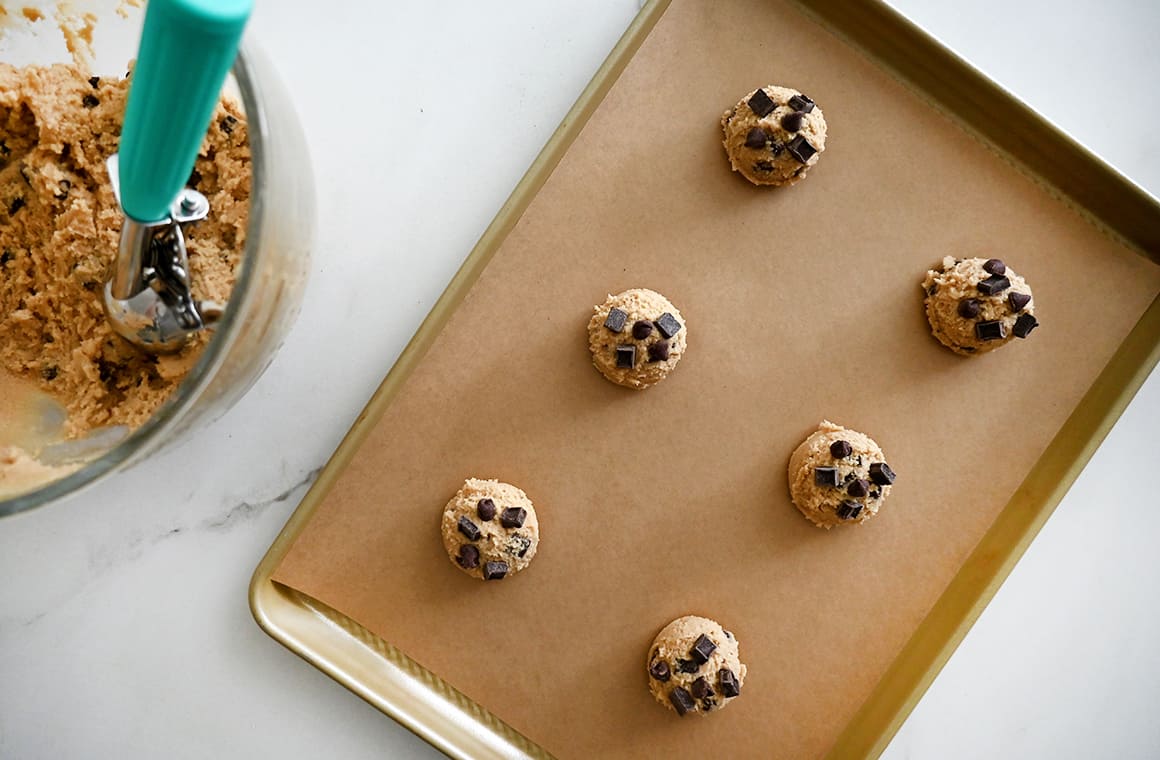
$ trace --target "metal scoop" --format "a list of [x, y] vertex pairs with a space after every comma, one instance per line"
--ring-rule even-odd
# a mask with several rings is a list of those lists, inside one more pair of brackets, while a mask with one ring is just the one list
[[109, 321], [118, 334], [148, 352], [178, 351], [190, 337], [218, 321], [226, 304], [194, 300], [182, 225], [202, 220], [210, 213], [209, 201], [200, 193], [183, 185], [189, 177], [252, 8], [252, 0], [151, 0], [147, 7], [138, 56], [125, 113], [119, 152], [108, 159], [107, 168], [114, 193], [125, 215], [115, 265], [104, 291], [104, 305]]

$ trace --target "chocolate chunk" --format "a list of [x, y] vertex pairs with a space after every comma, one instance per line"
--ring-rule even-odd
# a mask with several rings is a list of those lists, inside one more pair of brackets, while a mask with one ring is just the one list
[[465, 516], [461, 516], [458, 521], [458, 531], [471, 541], [477, 541], [481, 536], [481, 529], [473, 523], [470, 519]]
[[754, 163], [754, 171], [769, 172], [773, 172], [774, 166], [772, 162], [764, 160], [761, 160]]
[[1002, 292], [1010, 287], [1010, 282], [1007, 277], [1000, 275], [993, 275], [978, 283], [977, 287], [980, 292], [986, 295], [994, 295]]
[[887, 463], [881, 462], [878, 463], [872, 463], [869, 468], [870, 479], [877, 485], [882, 486], [892, 485], [897, 477]]
[[54, 366], [50, 366], [42, 369], [41, 372], [42, 377], [47, 381], [53, 381], [58, 375], [58, 368]]
[[14, 256], [10, 250], [4, 249], [0, 254], [0, 267], [6, 264], [10, 261], [14, 259]]
[[723, 668], [718, 672], [719, 685], [722, 695], [727, 698], [733, 698], [739, 696], [740, 690], [739, 684], [734, 673], [729, 668]]
[[706, 697], [701, 700], [701, 705], [702, 711], [707, 712], [711, 711], [716, 705], [716, 701], [711, 691]]
[[518, 528], [523, 526], [527, 516], [527, 511], [523, 508], [508, 508], [503, 510], [501, 517], [501, 524], [506, 528]]
[[746, 148], [759, 149], [764, 148], [769, 140], [767, 133], [761, 127], [753, 127], [747, 134], [745, 141]]
[[798, 135], [786, 145], [786, 148], [795, 159], [804, 164], [808, 162], [810, 158], [817, 153], [816, 148], [806, 139], [804, 135]]
[[668, 663], [663, 660], [656, 660], [649, 666], [649, 673], [652, 678], [661, 682], [667, 682], [671, 676], [671, 672]]
[[491, 498], [485, 498], [478, 501], [477, 506], [477, 513], [480, 519], [486, 522], [494, 518], [497, 511], [497, 507]]
[[1017, 313], [1023, 310], [1031, 300], [1031, 295], [1013, 291], [1008, 294], [1008, 303], [1013, 313]]
[[100, 79], [98, 76], [93, 76], [88, 79], [89, 84], [95, 89], [99, 87]]
[[459, 553], [456, 560], [459, 565], [465, 569], [472, 569], [479, 566], [480, 556], [478, 548], [473, 545], [468, 544], [460, 547]]
[[762, 89], [758, 89], [748, 100], [748, 104], [754, 114], [760, 117], [764, 117], [773, 111], [778, 106]]
[[634, 339], [643, 340], [649, 337], [653, 331], [653, 327], [651, 323], [645, 320], [639, 320], [632, 325], [632, 335]]
[[9, 206], [8, 212], [10, 216], [13, 215], [26, 206], [26, 202], [24, 198], [20, 196], [18, 196], [12, 200]]
[[666, 361], [669, 357], [669, 345], [667, 341], [662, 340], [649, 345], [647, 351], [650, 362]]
[[710, 640], [706, 634], [701, 634], [695, 642], [690, 652], [690, 656], [700, 664], [705, 664], [716, 648], [716, 644]]
[[610, 310], [604, 323], [604, 327], [615, 333], [621, 333], [627, 320], [627, 313], [613, 306]]
[[1026, 338], [1039, 324], [1033, 315], [1025, 313], [1019, 316], [1014, 324], [1012, 332], [1017, 338]]
[[91, 94], [86, 94], [82, 99], [82, 105], [86, 108], [93, 108], [99, 105], [100, 102], [98, 98]]
[[868, 496], [872, 499], [877, 499], [881, 496], [881, 491], [877, 490], [872, 490]]
[[1001, 260], [997, 259], [988, 259], [982, 266], [983, 269], [990, 274], [995, 275], [1004, 275], [1006, 271], [1005, 263]]
[[813, 100], [803, 94], [799, 94], [791, 97], [788, 101], [789, 107], [796, 111], [801, 111], [803, 114], [811, 112], [814, 108], [815, 104]]
[[1006, 338], [1006, 328], [1002, 321], [994, 320], [990, 321], [977, 322], [975, 326], [976, 337], [982, 341], [1000, 340]]
[[679, 716], [683, 716], [690, 711], [695, 710], [695, 703], [691, 695], [684, 688], [677, 686], [669, 693], [669, 699]]
[[690, 687], [690, 691], [693, 697], [699, 700], [714, 694], [706, 678], [702, 676], [694, 681]]
[[861, 504], [848, 500], [842, 502], [837, 508], [836, 513], [839, 518], [844, 520], [851, 519], [855, 519], [859, 515], [863, 508]]
[[654, 324], [665, 339], [670, 339], [682, 329], [682, 325], [674, 318], [672, 314], [666, 312], [657, 319]]
[[785, 150], [785, 146], [783, 144], [776, 142], [771, 142], [771, 152], [773, 157], [777, 157]]
[[525, 536], [517, 534], [510, 537], [505, 544], [505, 551], [510, 555], [514, 555], [521, 558], [526, 555], [531, 546], [531, 540]]
[[620, 368], [633, 368], [635, 364], [636, 347], [631, 345], [616, 346], [616, 366]]
[[201, 182], [203, 178], [200, 172], [194, 167], [187, 182], [188, 187], [196, 188]]
[[234, 125], [236, 125], [238, 120], [233, 115], [226, 115], [219, 123], [220, 128], [227, 134], [231, 134], [233, 131]]
[[781, 121], [782, 128], [791, 133], [796, 132], [801, 129], [804, 121], [805, 113], [799, 111], [795, 111], [784, 116]]
[[939, 288], [937, 282], [927, 288], [926, 293], [928, 296], [932, 296], [937, 293]]
[[678, 670], [683, 673], [694, 673], [700, 668], [696, 661], [689, 659], [679, 658], [677, 661]]
[[959, 316], [965, 319], [975, 319], [980, 312], [981, 306], [981, 300], [971, 298], [960, 301], [957, 309]]
[[851, 496], [859, 498], [865, 497], [869, 492], [869, 481], [860, 478], [852, 481], [847, 488], [847, 493]]
[[489, 561], [484, 564], [483, 569], [483, 576], [484, 580], [499, 580], [505, 577], [509, 569], [508, 563], [501, 561]]
[[834, 467], [815, 467], [815, 484], [819, 486], [834, 487], [838, 487], [840, 479], [838, 468]]
[[71, 188], [71, 181], [64, 179], [58, 182], [59, 192], [54, 195], [54, 198], [58, 200], [63, 200], [67, 199], [69, 191]]
[[844, 440], [839, 440], [833, 442], [830, 446], [830, 452], [833, 457], [837, 459], [842, 459], [851, 455], [853, 450], [851, 444]]

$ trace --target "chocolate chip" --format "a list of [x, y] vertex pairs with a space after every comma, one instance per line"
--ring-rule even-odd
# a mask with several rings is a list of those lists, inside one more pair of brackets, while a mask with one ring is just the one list
[[523, 508], [508, 508], [503, 510], [500, 520], [503, 527], [511, 529], [522, 527], [527, 517], [527, 510]]
[[473, 523], [470, 519], [465, 516], [461, 516], [458, 521], [458, 531], [471, 541], [477, 541], [481, 536], [481, 529]]
[[801, 129], [805, 117], [805, 113], [801, 111], [795, 111], [784, 116], [781, 121], [782, 128], [791, 133], [796, 132]]
[[727, 698], [733, 698], [738, 696], [740, 692], [740, 687], [735, 675], [729, 668], [722, 668], [718, 674], [720, 690], [723, 696]]
[[677, 661], [678, 670], [683, 673], [694, 673], [700, 668], [696, 661], [689, 659], [679, 658]]
[[773, 111], [778, 106], [762, 89], [758, 89], [748, 100], [748, 104], [753, 113], [759, 117], [764, 117]]
[[481, 520], [486, 521], [493, 519], [497, 511], [494, 501], [490, 498], [479, 499], [477, 506], [477, 513]]
[[774, 157], [779, 156], [785, 150], [785, 146], [783, 144], [776, 142], [771, 142], [771, 152]]
[[42, 378], [47, 381], [53, 381], [58, 375], [58, 368], [54, 366], [42, 368], [41, 373]]
[[689, 692], [683, 688], [678, 686], [673, 689], [668, 696], [678, 715], [683, 716], [690, 711], [695, 710], [695, 703]]
[[82, 99], [82, 103], [85, 108], [93, 108], [99, 105], [100, 102], [98, 98], [91, 94], [86, 94]]
[[220, 128], [227, 134], [231, 134], [233, 131], [234, 125], [236, 125], [238, 120], [233, 115], [226, 115], [219, 123]]
[[830, 446], [830, 452], [833, 457], [837, 459], [842, 459], [851, 455], [853, 450], [851, 444], [844, 440], [836, 440]]
[[632, 325], [632, 335], [634, 339], [643, 340], [649, 337], [653, 331], [653, 327], [651, 323], [645, 320], [639, 320]]
[[852, 481], [847, 488], [847, 493], [851, 496], [859, 498], [864, 497], [869, 493], [869, 481], [860, 478]]
[[505, 550], [509, 555], [513, 554], [521, 558], [526, 555], [531, 546], [531, 540], [525, 536], [517, 534], [510, 537], [505, 545]]
[[0, 254], [0, 267], [6, 264], [10, 261], [14, 259], [14, 256], [10, 250], [4, 249]]
[[665, 339], [670, 339], [682, 329], [682, 325], [676, 320], [672, 314], [666, 312], [657, 319], [654, 324]]
[[1023, 310], [1031, 300], [1031, 295], [1013, 291], [1008, 294], [1008, 303], [1013, 313], [1017, 313]]
[[1002, 292], [1010, 287], [1010, 282], [1007, 277], [1000, 275], [993, 275], [978, 283], [977, 287], [980, 292], [986, 295], [994, 295]]
[[663, 660], [656, 660], [649, 666], [649, 673], [652, 678], [661, 682], [667, 682], [671, 676], [671, 672], [668, 663]]
[[816, 148], [806, 139], [804, 135], [798, 135], [786, 145], [786, 148], [793, 157], [801, 163], [807, 163], [811, 157], [817, 153]]
[[870, 479], [877, 485], [882, 486], [887, 486], [894, 483], [896, 476], [888, 464], [882, 462], [878, 463], [872, 463], [869, 468]]
[[649, 345], [647, 351], [650, 362], [656, 362], [668, 360], [670, 354], [669, 349], [669, 345], [667, 341], [662, 340]]
[[960, 301], [957, 309], [959, 316], [965, 319], [973, 319], [977, 317], [980, 312], [981, 306], [981, 300], [971, 298]]
[[753, 127], [747, 134], [745, 141], [746, 148], [759, 149], [764, 148], [769, 140], [767, 133], [761, 127]]
[[1001, 260], [997, 259], [988, 259], [982, 266], [983, 269], [990, 274], [995, 275], [1004, 275], [1006, 271], [1005, 263]]
[[58, 200], [63, 200], [67, 199], [69, 191], [71, 188], [71, 182], [67, 179], [59, 180], [58, 186], [59, 192], [53, 196]]
[[815, 105], [814, 101], [803, 94], [798, 94], [791, 97], [788, 102], [789, 107], [795, 111], [799, 111], [803, 113], [809, 113], [814, 109]]
[[472, 569], [479, 566], [480, 554], [478, 548], [473, 545], [468, 544], [460, 547], [459, 553], [456, 562], [465, 569]]
[[704, 664], [715, 650], [717, 648], [715, 643], [710, 640], [706, 634], [701, 634], [695, 642], [690, 652], [690, 656], [700, 664]]
[[772, 162], [765, 160], [761, 160], [754, 163], [754, 171], [767, 172], [773, 172], [774, 166]]
[[815, 467], [815, 484], [819, 486], [838, 487], [840, 478], [838, 468], [834, 467]]
[[713, 695], [713, 692], [706, 678], [703, 675], [694, 681], [690, 687], [690, 692], [694, 698], [700, 700]]
[[635, 346], [629, 345], [616, 346], [616, 366], [620, 368], [633, 368], [635, 365], [635, 360], [636, 350]]
[[483, 576], [484, 580], [499, 580], [505, 577], [509, 569], [508, 563], [501, 561], [489, 561], [484, 564], [483, 569]]
[[1017, 318], [1012, 331], [1015, 336], [1019, 338], [1026, 338], [1039, 324], [1034, 316], [1030, 314], [1022, 314]]
[[1006, 338], [1006, 328], [1002, 321], [994, 320], [990, 321], [985, 321], [976, 323], [975, 328], [976, 337], [981, 341], [1000, 340]]
[[836, 513], [839, 518], [845, 520], [850, 519], [854, 519], [859, 515], [863, 508], [861, 504], [848, 500], [842, 502], [837, 508]]
[[12, 200], [9, 206], [8, 212], [10, 216], [13, 215], [26, 206], [26, 202], [24, 198], [20, 196], [18, 196]]
[[939, 288], [937, 282], [928, 287], [925, 293], [929, 296], [933, 296], [937, 293]]
[[613, 306], [610, 310], [604, 323], [604, 327], [615, 333], [621, 333], [627, 320], [627, 313]]
[[881, 491], [877, 490], [872, 490], [868, 496], [872, 499], [878, 499], [881, 494]]

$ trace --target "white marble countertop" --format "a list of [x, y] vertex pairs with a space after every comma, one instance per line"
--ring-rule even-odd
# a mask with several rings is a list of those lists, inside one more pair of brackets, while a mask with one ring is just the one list
[[[229, 415], [178, 447], [70, 501], [0, 521], [0, 758], [305, 758], [436, 757], [433, 750], [264, 635], [249, 617], [246, 592], [251, 572], [316, 474], [473, 244], [635, 13], [637, 0], [453, 0], [447, 3], [296, 2], [260, 2], [252, 28], [296, 93], [318, 180], [320, 236], [309, 289], [297, 327], [265, 376]], [[1154, 373], [888, 750], [886, 758], [1160, 758], [1160, 607], [1155, 581], [1160, 574], [1160, 489], [1148, 485], [1160, 415], [1160, 375]], [[1160, 192], [1160, 54], [1160, 7], [1144, 0], [979, 0], [973, 3], [895, 0], [901, 9], [1153, 192]]]

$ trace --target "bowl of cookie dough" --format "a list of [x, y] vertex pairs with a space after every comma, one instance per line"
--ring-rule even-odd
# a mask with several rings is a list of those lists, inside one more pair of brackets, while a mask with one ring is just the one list
[[103, 295], [117, 252], [122, 216], [104, 161], [116, 151], [143, 15], [139, 1], [99, 0], [70, 4], [29, 1], [19, 8], [0, 6], [0, 517], [54, 502], [139, 461], [220, 416], [245, 394], [269, 364], [297, 315], [305, 285], [314, 232], [315, 204], [311, 166], [302, 133], [287, 90], [252, 38], [244, 39], [187, 184], [209, 199], [209, 217], [184, 229], [193, 296], [224, 306], [214, 328], [198, 334], [176, 353], [147, 353], [117, 335], [104, 312]]

